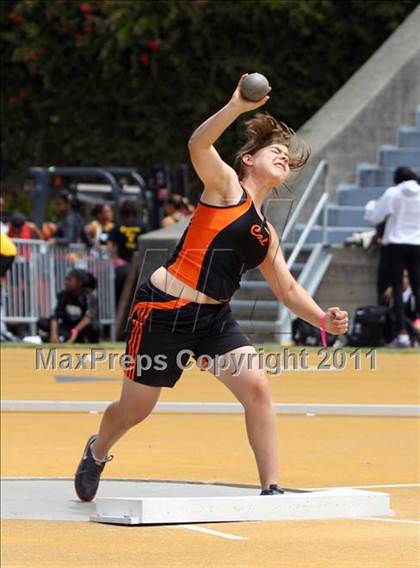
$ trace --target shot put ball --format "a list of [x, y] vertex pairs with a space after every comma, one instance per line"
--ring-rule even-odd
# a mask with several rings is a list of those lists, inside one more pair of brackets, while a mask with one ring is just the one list
[[241, 95], [247, 100], [255, 102], [261, 100], [269, 92], [270, 88], [269, 82], [265, 76], [257, 72], [249, 74], [242, 82], [241, 87]]

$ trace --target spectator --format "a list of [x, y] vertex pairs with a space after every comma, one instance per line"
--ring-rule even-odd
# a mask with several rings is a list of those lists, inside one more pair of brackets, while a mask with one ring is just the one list
[[[387, 257], [387, 245], [383, 240], [384, 233], [387, 219], [386, 219], [376, 227], [376, 232], [373, 240], [379, 245], [379, 260], [377, 272], [377, 296], [379, 305], [387, 305], [387, 299], [385, 295], [386, 290], [389, 289], [391, 284], [390, 279]], [[411, 169], [404, 167], [400, 167], [395, 170], [393, 178], [394, 186], [408, 180], [412, 179], [413, 173]]]
[[98, 204], [93, 207], [91, 212], [94, 218], [95, 219], [85, 226], [86, 232], [95, 245], [105, 245], [107, 241], [110, 232], [114, 226], [112, 209], [110, 205], [106, 203]]
[[108, 239], [107, 245], [107, 249], [111, 257], [114, 271], [115, 304], [117, 307], [128, 273], [128, 269], [129, 265], [127, 261], [118, 256], [118, 249], [117, 244], [109, 240]]
[[1, 282], [12, 265], [17, 253], [17, 250], [15, 245], [6, 234], [3, 230], [0, 233], [0, 280]]
[[[26, 220], [25, 215], [19, 212], [14, 212], [10, 217], [8, 225], [9, 225], [8, 237], [12, 238], [30, 240], [28, 239], [42, 240], [42, 235], [37, 226], [33, 223]], [[31, 257], [31, 244], [26, 244], [20, 243], [18, 246], [18, 253], [17, 260], [23, 267], [22, 263], [29, 262]], [[25, 290], [21, 291], [25, 294]]]
[[416, 322], [420, 315], [420, 191], [419, 178], [413, 170], [405, 167], [398, 167], [394, 177], [396, 185], [387, 189], [377, 201], [373, 200], [368, 202], [365, 209], [365, 218], [369, 223], [377, 225], [386, 220], [382, 243], [386, 248], [386, 261], [389, 278], [393, 293], [393, 307], [396, 329], [396, 336], [389, 346], [394, 347], [410, 347], [411, 343], [406, 327], [404, 316], [403, 291], [403, 271], [407, 269], [415, 301]]
[[57, 226], [55, 223], [47, 221], [43, 223], [41, 231], [42, 237], [44, 240], [48, 241], [53, 238], [57, 230]]
[[[415, 318], [416, 309], [415, 308], [415, 300], [410, 283], [408, 272], [407, 270], [404, 270], [403, 276], [402, 293], [404, 307], [404, 311], [405, 317], [409, 319], [414, 322]], [[384, 296], [386, 300], [386, 304], [391, 307], [393, 303], [393, 292], [392, 287], [388, 287], [385, 291]]]
[[110, 232], [108, 238], [108, 248], [111, 252], [114, 244], [116, 247], [116, 257], [120, 258], [127, 262], [130, 262], [134, 252], [137, 248], [138, 237], [147, 232], [147, 228], [139, 218], [136, 202], [132, 200], [126, 200], [122, 202], [120, 209], [120, 221]]
[[188, 217], [193, 214], [195, 209], [194, 206], [190, 203], [188, 198], [187, 197], [183, 197], [181, 198], [180, 207], [180, 212], [183, 217]]
[[25, 215], [19, 212], [14, 212], [11, 216], [9, 222], [9, 228], [8, 235], [10, 238], [29, 239], [35, 239], [39, 240], [42, 239], [42, 235], [40, 231], [37, 226], [33, 223], [26, 220]]
[[79, 204], [73, 195], [65, 190], [61, 190], [56, 201], [56, 205], [60, 218], [54, 237], [48, 240], [49, 244], [55, 244], [64, 246], [73, 243], [83, 243], [91, 248], [92, 243], [85, 230], [84, 226], [84, 222], [82, 217], [78, 210]]
[[3, 282], [8, 271], [11, 267], [15, 259], [17, 252], [16, 246], [10, 239], [2, 229], [0, 232], [0, 337], [1, 341], [15, 341], [16, 337], [11, 333], [8, 330], [4, 321], [4, 293]]
[[[377, 280], [376, 284], [377, 296], [377, 301], [378, 305], [387, 305], [387, 300], [386, 293], [390, 286], [390, 279], [387, 256], [387, 246], [383, 241], [383, 236], [386, 224], [386, 220], [377, 226], [372, 239], [372, 244], [379, 248], [379, 260], [377, 268]], [[394, 184], [395, 182], [395, 175], [394, 177]]]
[[57, 293], [57, 305], [51, 318], [41, 318], [38, 322], [39, 334], [47, 341], [54, 343], [65, 342], [65, 343], [84, 342], [99, 343], [99, 327], [98, 304], [94, 290], [96, 286], [96, 281], [92, 274], [80, 269], [72, 269], [65, 278], [65, 289]]
[[164, 210], [165, 216], [162, 220], [161, 227], [166, 227], [171, 225], [177, 222], [183, 218], [183, 215], [181, 211], [182, 202], [181, 200], [181, 196], [174, 194], [166, 199], [163, 206]]

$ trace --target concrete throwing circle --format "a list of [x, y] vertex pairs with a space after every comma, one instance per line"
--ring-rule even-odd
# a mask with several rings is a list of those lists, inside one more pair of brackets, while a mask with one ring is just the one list
[[[76, 521], [89, 521], [89, 517], [96, 513], [95, 501], [88, 503], [80, 502], [74, 490], [72, 478], [6, 478], [1, 480], [1, 519]], [[259, 488], [236, 485], [193, 482], [187, 482], [132, 480], [111, 480], [103, 479], [100, 484], [97, 497], [207, 497], [230, 496], [254, 496], [259, 494]]]

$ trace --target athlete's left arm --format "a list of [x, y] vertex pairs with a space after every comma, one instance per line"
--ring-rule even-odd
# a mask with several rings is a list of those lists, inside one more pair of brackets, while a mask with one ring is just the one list
[[330, 333], [338, 335], [346, 332], [348, 327], [348, 313], [337, 307], [329, 307], [325, 313], [303, 287], [294, 279], [287, 266], [284, 256], [282, 252], [277, 234], [273, 226], [269, 223], [269, 227], [271, 236], [269, 249], [265, 259], [259, 268], [277, 298], [300, 318], [319, 328], [321, 317], [325, 316], [325, 324], [326, 330]]

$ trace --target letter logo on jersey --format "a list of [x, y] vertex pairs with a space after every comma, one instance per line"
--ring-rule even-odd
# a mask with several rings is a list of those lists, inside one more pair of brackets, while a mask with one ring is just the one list
[[256, 224], [255, 224], [251, 226], [250, 233], [257, 238], [261, 246], [265, 246], [268, 242], [268, 237], [266, 237], [262, 234], [262, 230], [260, 226]]

